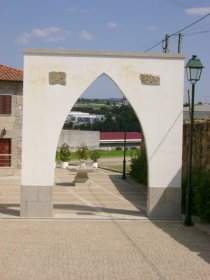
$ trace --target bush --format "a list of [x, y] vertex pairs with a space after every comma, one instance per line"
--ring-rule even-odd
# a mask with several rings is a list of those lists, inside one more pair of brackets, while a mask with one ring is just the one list
[[69, 147], [65, 142], [61, 147], [58, 153], [58, 156], [56, 152], [56, 157], [58, 157], [62, 162], [66, 162], [70, 161], [71, 157], [71, 152]]
[[56, 162], [61, 162], [60, 153], [58, 149], [56, 152]]
[[84, 144], [81, 144], [78, 148], [76, 152], [77, 153], [80, 160], [87, 160], [89, 157], [89, 150], [87, 146], [83, 143]]
[[138, 152], [136, 156], [131, 158], [131, 169], [130, 174], [136, 181], [145, 185], [147, 185], [147, 160], [146, 153], [145, 149], [140, 149], [142, 150]]
[[90, 152], [90, 157], [94, 162], [98, 162], [96, 161], [101, 157], [100, 152], [99, 150], [95, 149], [91, 151]]
[[[210, 222], [210, 171], [195, 169], [197, 170], [193, 170], [192, 177], [192, 214], [197, 215], [201, 218], [202, 221], [206, 222]], [[187, 179], [183, 179], [182, 189], [182, 197], [183, 201], [182, 205], [184, 211], [185, 207], [185, 199], [187, 183]]]
[[210, 222], [210, 171], [204, 171], [200, 173], [199, 180], [195, 186], [195, 202], [198, 213], [200, 217], [203, 221]]

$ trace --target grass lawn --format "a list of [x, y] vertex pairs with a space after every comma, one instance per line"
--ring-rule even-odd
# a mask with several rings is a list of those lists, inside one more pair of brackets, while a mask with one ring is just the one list
[[[123, 157], [124, 155], [124, 151], [122, 150], [114, 150], [110, 151], [106, 150], [100, 150], [100, 157], [103, 158], [108, 158], [119, 157]], [[130, 150], [126, 151], [126, 156], [135, 156], [137, 152], [137, 150]], [[72, 152], [71, 155], [71, 160], [77, 160], [78, 158], [78, 156], [76, 152]]]
[[[107, 165], [99, 165], [99, 167], [115, 171], [122, 173], [123, 171], [123, 165], [121, 164], [115, 165], [109, 164], [105, 164]], [[126, 163], [126, 173], [129, 173], [130, 171], [130, 163]]]

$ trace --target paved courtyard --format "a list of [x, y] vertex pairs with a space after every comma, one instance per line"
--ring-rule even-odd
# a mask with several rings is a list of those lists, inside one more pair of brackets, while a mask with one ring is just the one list
[[0, 178], [0, 238], [0, 280], [34, 280], [101, 279], [130, 279], [161, 279], [170, 280], [179, 279], [188, 280], [210, 279], [210, 237], [193, 227], [184, 227], [182, 221], [150, 221], [146, 219], [144, 212], [146, 196], [142, 188], [128, 180], [124, 181], [119, 174], [102, 170], [90, 173], [90, 182], [85, 186], [79, 186], [73, 187], [71, 183], [76, 173], [65, 170], [57, 169], [55, 174], [54, 199], [54, 219], [19, 219], [20, 177]]
[[[137, 184], [128, 178], [127, 180], [122, 180], [122, 175], [118, 173], [101, 169], [89, 173], [89, 179], [87, 183], [74, 186], [73, 182], [76, 175], [76, 171], [66, 170], [67, 169], [56, 168], [55, 173], [55, 184], [53, 190], [54, 209], [53, 210], [54, 218], [88, 219], [141, 219], [145, 217], [146, 203], [146, 193], [143, 187], [139, 184]], [[2, 177], [0, 180], [0, 216], [4, 218], [20, 217], [20, 209], [19, 205], [20, 201], [20, 177]]]
[[145, 217], [146, 203], [146, 194], [143, 188], [140, 184], [136, 184], [129, 179], [127, 180], [122, 180], [122, 175], [118, 173], [100, 169], [96, 171], [88, 173], [89, 179], [87, 183], [74, 186], [73, 182], [77, 172], [58, 168], [56, 171], [54, 191], [54, 217], [89, 219], [136, 219]]
[[116, 220], [103, 221], [95, 220], [90, 221], [54, 220], [8, 220], [2, 219], [0, 222], [0, 234], [1, 238], [0, 247], [0, 280], [39, 280], [96, 279], [126, 279], [140, 279], [144, 280], [159, 279], [179, 279], [188, 280], [210, 279], [210, 238], [192, 227], [190, 228], [184, 227], [180, 222], [155, 222], [139, 220], [122, 221]]

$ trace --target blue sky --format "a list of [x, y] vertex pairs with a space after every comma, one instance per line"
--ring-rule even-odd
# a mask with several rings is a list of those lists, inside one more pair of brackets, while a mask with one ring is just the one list
[[[21, 69], [23, 68], [23, 56], [22, 52], [23, 48], [69, 49], [87, 50], [132, 51], [136, 51], [143, 52], [147, 49], [163, 39], [166, 33], [171, 34], [196, 21], [210, 12], [210, 0], [102, 0], [18, 0], [0, 0], [0, 36], [1, 40], [0, 49], [0, 64], [3, 64]], [[186, 62], [194, 53], [198, 56], [205, 67], [200, 81], [196, 86], [196, 101], [210, 102], [210, 85], [209, 81], [210, 73], [210, 15], [208, 17], [183, 32], [182, 51], [186, 56]], [[88, 97], [119, 97], [119, 92], [105, 80], [101, 79], [91, 86], [85, 95]], [[175, 36], [170, 39], [170, 52], [177, 53], [178, 38]], [[187, 89], [191, 88], [190, 84], [186, 80], [185, 85], [185, 102], [187, 99]], [[162, 52], [162, 44], [151, 50], [151, 52]]]

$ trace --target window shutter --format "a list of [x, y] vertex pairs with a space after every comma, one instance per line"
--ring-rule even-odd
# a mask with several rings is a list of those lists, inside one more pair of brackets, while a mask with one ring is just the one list
[[4, 100], [5, 98], [4, 103], [4, 108], [5, 114], [11, 114], [11, 97], [13, 96], [9, 95], [5, 95], [4, 98], [5, 96]]
[[3, 114], [3, 103], [4, 105], [3, 97], [5, 96], [1, 95], [0, 96], [0, 114]]
[[11, 114], [11, 104], [12, 96], [10, 95], [0, 95], [0, 114]]

